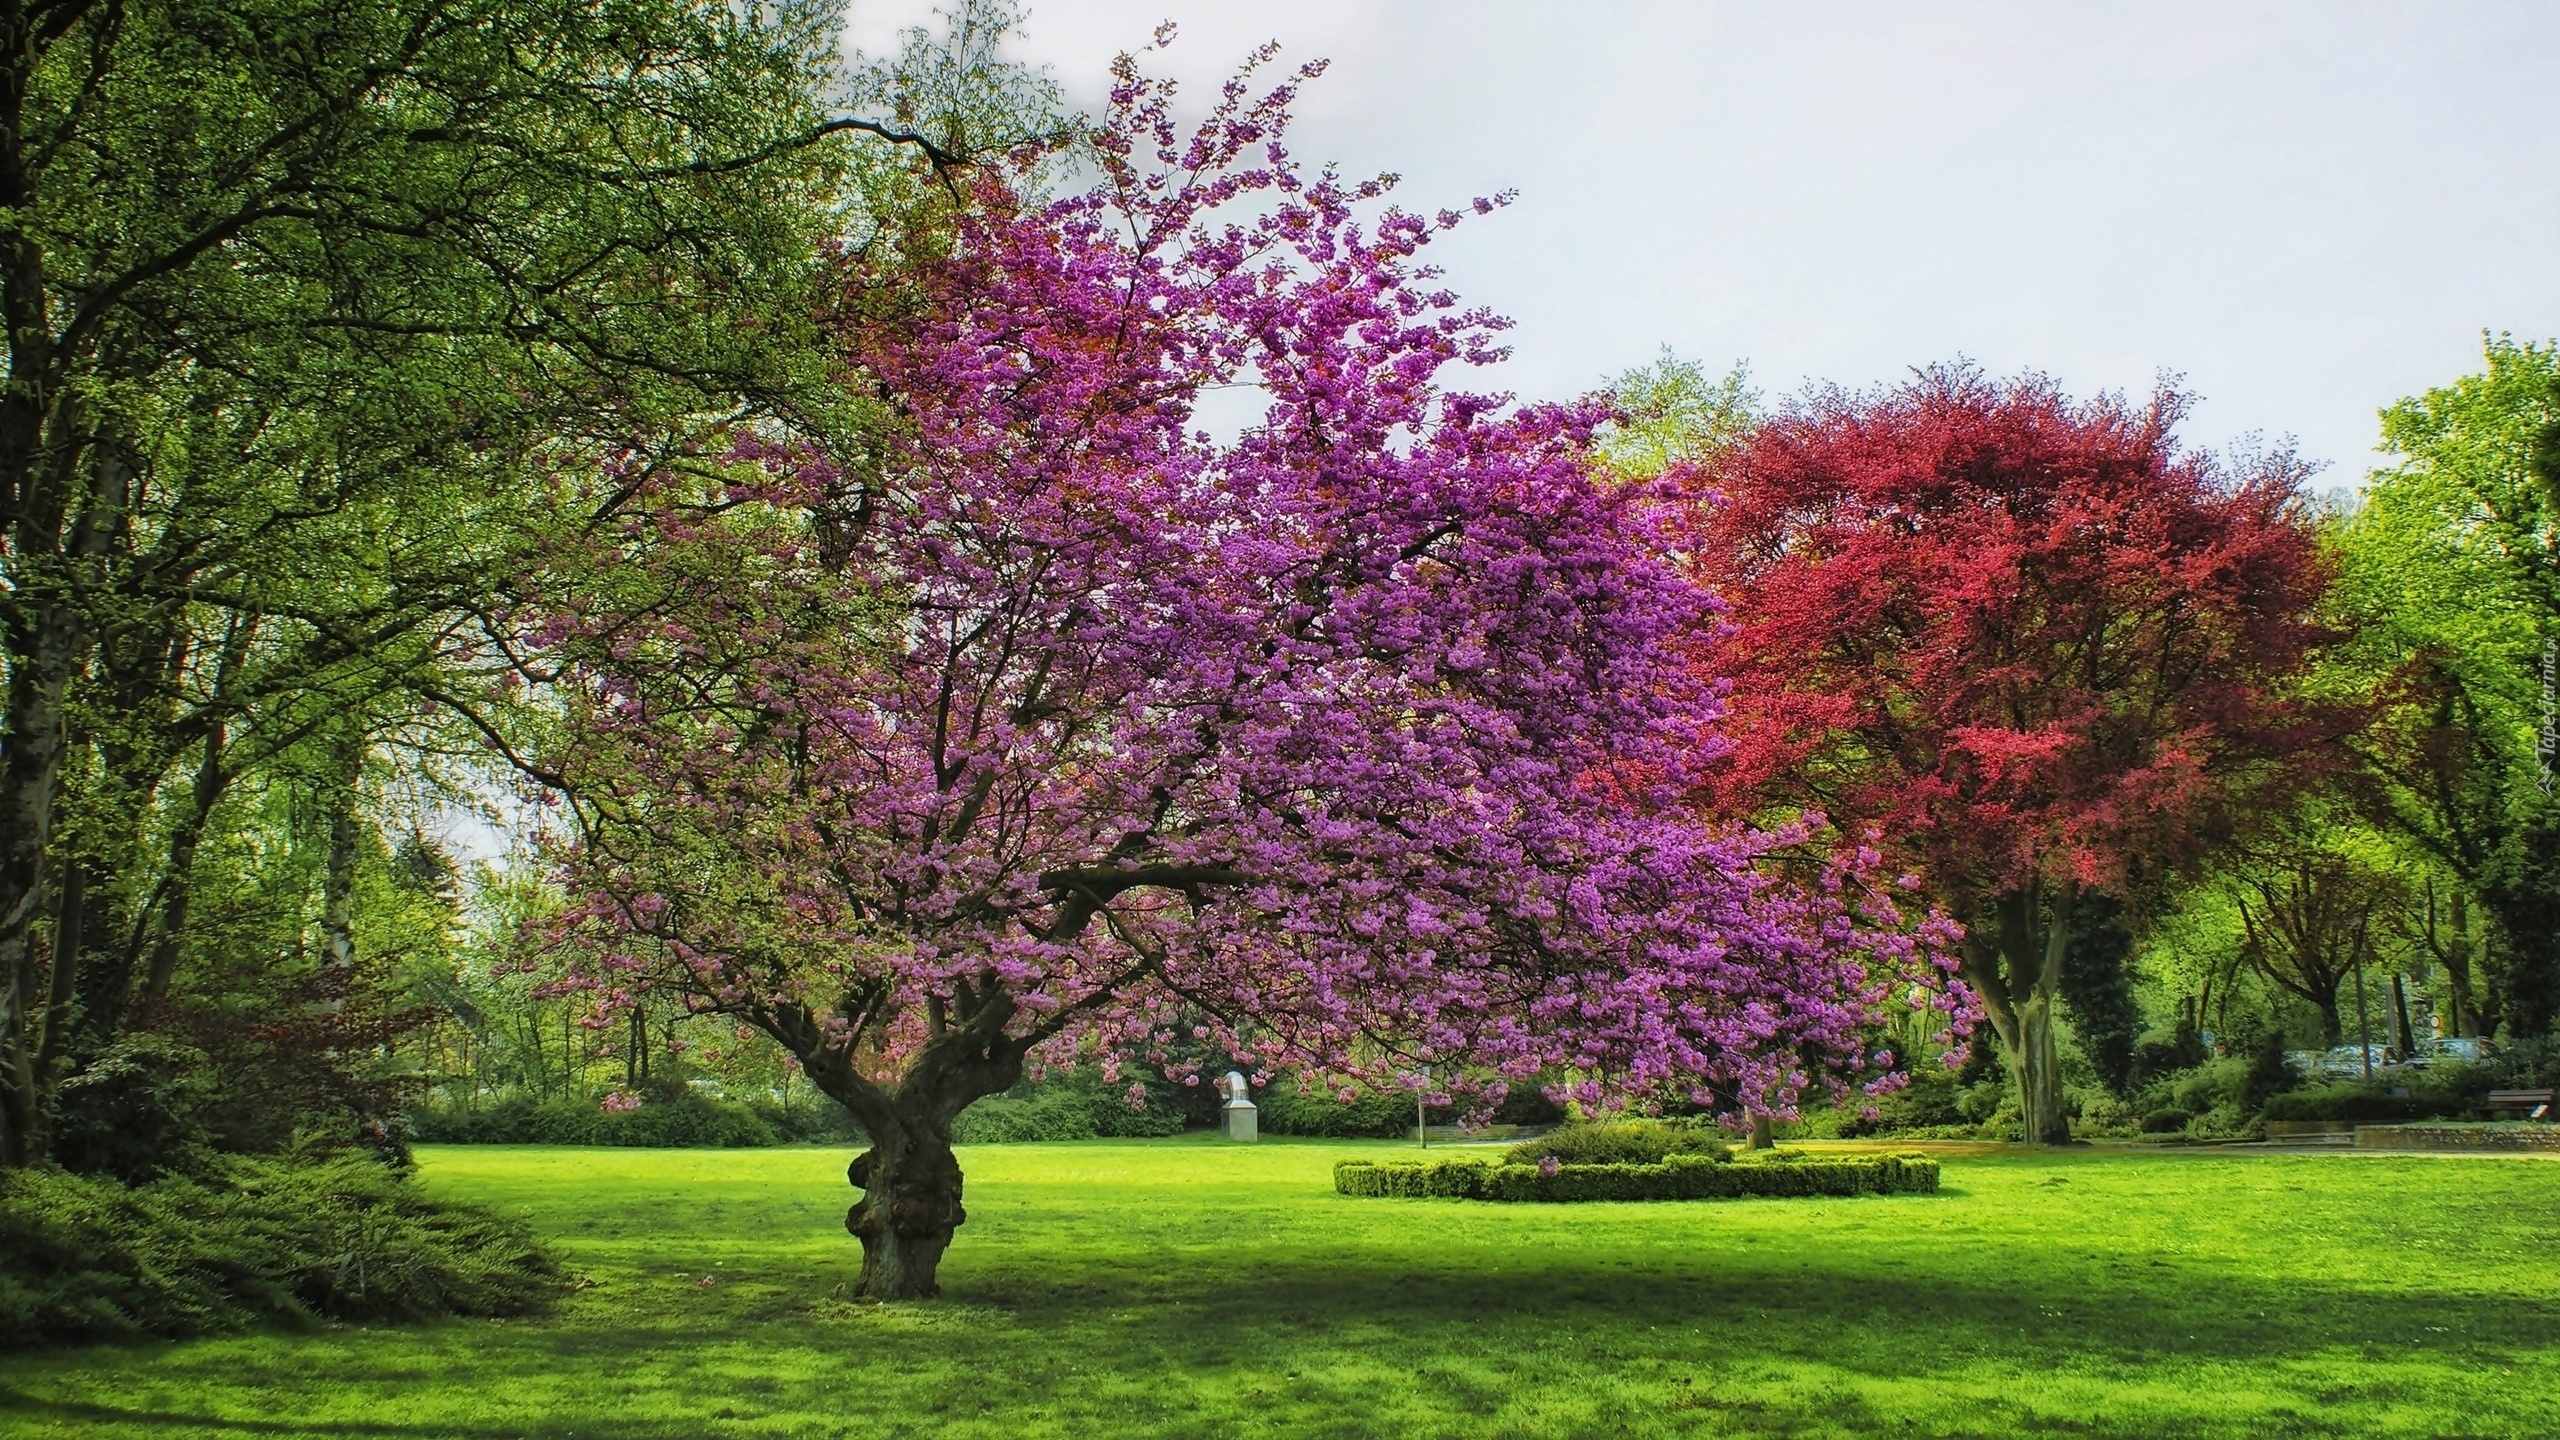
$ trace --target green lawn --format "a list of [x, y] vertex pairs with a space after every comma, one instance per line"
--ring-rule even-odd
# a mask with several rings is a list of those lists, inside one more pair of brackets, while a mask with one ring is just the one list
[[1938, 1197], [1559, 1206], [1342, 1199], [1329, 1191], [1330, 1161], [1376, 1144], [1278, 1141], [1251, 1148], [1190, 1139], [976, 1148], [966, 1153], [971, 1217], [944, 1268], [944, 1301], [878, 1308], [833, 1299], [855, 1270], [840, 1152], [438, 1148], [422, 1155], [429, 1183], [532, 1215], [591, 1282], [548, 1319], [252, 1336], [0, 1360], [0, 1435], [127, 1436], [1333, 1436], [2548, 1436], [2560, 1430], [2560, 1162], [2523, 1158], [2082, 1151], [1950, 1155]]

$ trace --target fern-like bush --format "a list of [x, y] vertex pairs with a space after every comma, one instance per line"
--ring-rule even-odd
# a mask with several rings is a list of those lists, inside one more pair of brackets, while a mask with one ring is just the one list
[[0, 1349], [214, 1333], [258, 1323], [520, 1314], [540, 1309], [562, 1288], [559, 1267], [523, 1224], [476, 1207], [435, 1198], [369, 1155], [228, 1159], [198, 1178], [170, 1177], [135, 1186], [51, 1169], [0, 1171]]

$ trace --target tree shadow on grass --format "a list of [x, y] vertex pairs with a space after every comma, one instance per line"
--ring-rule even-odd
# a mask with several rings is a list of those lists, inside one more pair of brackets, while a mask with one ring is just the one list
[[[1928, 1381], [1980, 1366], [2109, 1382], [2184, 1363], [2248, 1365], [2256, 1388], [2282, 1392], [2281, 1361], [2357, 1354], [2349, 1378], [2387, 1385], [2409, 1365], [2437, 1376], [2548, 1362], [2560, 1304], [2546, 1298], [2406, 1291], [2168, 1268], [2147, 1256], [1983, 1256], [2013, 1273], [1949, 1272], [1943, 1259], [1880, 1274], [1895, 1258], [1862, 1248], [1834, 1260], [1715, 1255], [1596, 1257], [1472, 1243], [1420, 1258], [1412, 1248], [1323, 1248], [1292, 1242], [1133, 1265], [1037, 1268], [1016, 1252], [982, 1254], [952, 1267], [949, 1298], [919, 1306], [849, 1306], [827, 1300], [824, 1278], [692, 1307], [639, 1281], [625, 1286], [628, 1314], [478, 1330], [431, 1326], [408, 1337], [436, 1352], [432, 1367], [382, 1337], [329, 1359], [387, 1397], [367, 1421], [235, 1420], [140, 1402], [58, 1401], [0, 1387], [0, 1418], [177, 1434], [511, 1437], [719, 1437], [813, 1413], [857, 1429], [994, 1415], [1038, 1405], [1127, 1420], [1127, 1433], [1179, 1433], [1175, 1393], [1204, 1375], [1242, 1375], [1295, 1396], [1309, 1434], [1360, 1434], [1386, 1380], [1424, 1378], [1445, 1412], [1491, 1416], [1542, 1375], [1582, 1374], [1586, 1397], [1636, 1387], [1705, 1427], [1890, 1429], [1855, 1395], [1804, 1396], [1802, 1411], [1738, 1393], [1717, 1380], [1809, 1366], [1870, 1381]], [[524, 1414], [501, 1425], [408, 1417], [392, 1397], [413, 1382], [479, 1398], [524, 1396]], [[224, 1354], [223, 1381], [260, 1395], [288, 1394], [311, 1374], [308, 1356]], [[2367, 1411], [2304, 1417], [2299, 1434], [2353, 1433]], [[2157, 1413], [2094, 1433], [2180, 1433], [2182, 1425]], [[2195, 1433], [2230, 1427], [2206, 1414], [2215, 1399], [2199, 1390]], [[662, 1408], [641, 1414], [639, 1391], [654, 1391]]]

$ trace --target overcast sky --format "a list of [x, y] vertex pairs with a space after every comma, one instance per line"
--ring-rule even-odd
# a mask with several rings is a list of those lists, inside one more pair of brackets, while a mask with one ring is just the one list
[[[1519, 200], [1434, 247], [1454, 289], [1519, 321], [1499, 386], [1537, 397], [1574, 394], [1668, 346], [1715, 366], [1742, 357], [1773, 396], [1820, 378], [1865, 386], [1959, 354], [2002, 374], [2040, 368], [2074, 391], [2144, 390], [2165, 370], [2203, 397], [2187, 437], [2217, 448], [2253, 431], [2331, 464], [2321, 485], [2354, 484], [2369, 465], [2379, 405], [2477, 368], [2482, 329], [2548, 340], [2560, 320], [2560, 3], [1808, 4], [1035, 0], [1023, 57], [1049, 65], [1079, 105], [1098, 101], [1108, 60], [1172, 17], [1183, 38], [1155, 63], [1204, 101], [1252, 44], [1277, 38], [1289, 60], [1329, 56], [1334, 67], [1303, 99], [1292, 149], [1304, 159], [1401, 173], [1403, 202], [1427, 210], [1508, 188]], [[851, 44], [880, 49], [933, 0], [854, 0]]]

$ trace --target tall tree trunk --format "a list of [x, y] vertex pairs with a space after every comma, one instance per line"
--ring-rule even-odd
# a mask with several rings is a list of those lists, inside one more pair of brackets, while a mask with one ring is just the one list
[[2058, 893], [2047, 921], [2042, 956], [2026, 998], [2019, 1005], [2019, 1047], [2012, 1059], [2020, 1090], [2023, 1137], [2030, 1144], [2062, 1145], [2070, 1139], [2064, 1110], [2056, 1012], [2062, 969], [2066, 958], [2073, 893], [2068, 887]]
[[2048, 901], [2038, 886], [2001, 895], [1986, 906], [1974, 906], [1978, 924], [1970, 925], [1963, 952], [1966, 978], [1978, 994], [2018, 1086], [2023, 1137], [2030, 1144], [2065, 1145], [2070, 1139], [2063, 1101], [2056, 1012], [2078, 887], [2066, 882], [2054, 888]]
[[2334, 1048], [2344, 1044], [2342, 1010], [2335, 984], [2328, 989], [2313, 996], [2314, 1003], [2322, 1022], [2324, 1048]]
[[2070, 1140], [2064, 1109], [2053, 988], [2040, 979], [2018, 1008], [2020, 1043], [2010, 1058], [2020, 1093], [2023, 1139], [2029, 1144], [2062, 1145]]
[[[70, 742], [65, 717], [66, 693], [82, 637], [67, 598], [20, 595], [31, 623], [10, 627], [5, 743], [0, 754], [0, 1167], [39, 1164], [46, 1154], [45, 1117], [51, 1078], [37, 1060], [51, 974], [74, 962], [59, 955], [48, 968], [39, 953], [36, 923], [54, 907], [48, 865], [57, 814], [62, 763]], [[25, 586], [24, 570], [11, 578]]]
[[[186, 810], [181, 815], [170, 837], [161, 902], [153, 918], [148, 968], [141, 995], [143, 1006], [155, 1006], [166, 998], [175, 973], [190, 911], [195, 860], [213, 811], [233, 779], [227, 725], [217, 718], [206, 727]], [[227, 696], [259, 625], [254, 618], [235, 615], [229, 624], [214, 672], [213, 693]], [[137, 930], [137, 950], [142, 936]]]
[[2473, 943], [2467, 894], [2457, 887], [2451, 898], [2452, 934], [2441, 956], [2447, 972], [2448, 988], [2455, 1018], [2454, 1034], [2469, 1038], [2484, 1033], [2473, 989]]
[[340, 756], [342, 771], [330, 800], [329, 835], [321, 917], [323, 965], [342, 978], [355, 967], [355, 955], [352, 934], [352, 910], [359, 832], [357, 798], [363, 752], [360, 744], [349, 744]]

